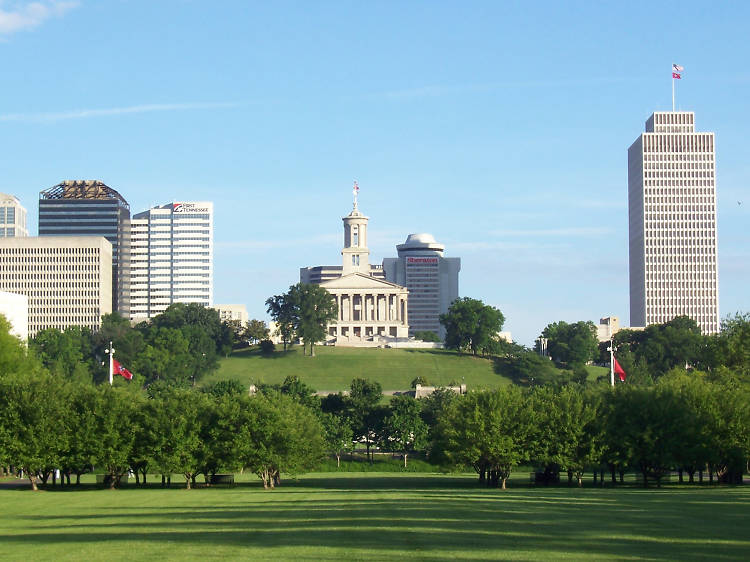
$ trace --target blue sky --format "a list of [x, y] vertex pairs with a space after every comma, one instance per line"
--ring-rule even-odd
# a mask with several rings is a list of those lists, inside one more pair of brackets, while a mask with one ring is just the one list
[[352, 180], [360, 182], [360, 207], [370, 218], [371, 261], [391, 256], [410, 232], [429, 232], [446, 245], [446, 255], [463, 258], [459, 292], [501, 308], [515, 339], [529, 345], [548, 322], [590, 320], [615, 314], [628, 324], [627, 185], [626, 152], [652, 111], [671, 109], [671, 63], [686, 67], [677, 90], [677, 108], [695, 111], [698, 130], [716, 131], [721, 314], [750, 310], [749, 159], [750, 45], [747, 39], [750, 4], [741, 2], [282, 2], [159, 0], [0, 2], [0, 167], [0, 191], [16, 194], [29, 211], [31, 232], [35, 235], [38, 192], [66, 179], [100, 179], [126, 196], [134, 213], [175, 199], [215, 201], [215, 301], [246, 304], [252, 317], [265, 317], [264, 299], [296, 282], [300, 266], [340, 263], [341, 217], [350, 211]]

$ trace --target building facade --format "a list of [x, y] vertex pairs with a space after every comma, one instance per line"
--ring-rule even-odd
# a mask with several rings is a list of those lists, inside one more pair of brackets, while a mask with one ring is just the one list
[[221, 322], [239, 322], [241, 326], [245, 326], [249, 320], [246, 305], [242, 304], [216, 304], [211, 307], [218, 311]]
[[99, 329], [102, 315], [112, 313], [112, 246], [105, 238], [81, 236], [57, 237], [37, 237], [0, 238], [0, 290], [28, 297], [28, 336], [33, 337], [41, 330], [47, 328], [65, 329], [71, 326], [87, 327], [95, 331]]
[[97, 180], [66, 180], [50, 189], [40, 192], [39, 209], [39, 236], [102, 236], [108, 240], [112, 246], [112, 309], [117, 311], [126, 318], [129, 314], [130, 298], [130, 210], [128, 202], [117, 191]]
[[354, 208], [348, 215], [342, 218], [344, 230], [344, 244], [341, 252], [342, 266], [321, 266], [300, 269], [300, 281], [304, 283], [315, 283], [327, 289], [335, 298], [338, 309], [337, 319], [328, 326], [328, 341], [336, 345], [353, 346], [373, 346], [386, 345], [390, 342], [408, 339], [409, 328], [408, 313], [408, 291], [405, 287], [385, 280], [383, 269], [379, 267], [372, 267], [369, 262], [369, 249], [367, 245], [367, 231], [369, 218], [359, 211], [355, 193]]
[[458, 279], [461, 266], [460, 258], [447, 258], [443, 256], [445, 247], [437, 242], [431, 234], [409, 234], [404, 244], [397, 245], [398, 258], [387, 258], [383, 260], [383, 267], [387, 281], [405, 286], [409, 292], [408, 310], [409, 324], [409, 335], [413, 336], [416, 332], [431, 331], [439, 335], [441, 339], [445, 339], [445, 329], [439, 322], [440, 315], [446, 313], [453, 302], [459, 295]]
[[29, 325], [28, 316], [28, 298], [26, 295], [0, 291], [0, 315], [3, 315], [10, 325], [10, 334], [14, 335], [19, 338], [22, 342], [27, 342], [28, 338], [28, 329]]
[[27, 223], [27, 212], [16, 197], [8, 194], [0, 193], [0, 238], [5, 237], [23, 237], [28, 236]]
[[173, 303], [198, 303], [208, 307], [213, 303], [213, 202], [174, 202], [133, 215], [131, 222], [131, 295], [130, 318], [134, 320], [147, 319], [162, 313]]
[[668, 321], [679, 315], [686, 315], [695, 320], [703, 333], [710, 334], [719, 331], [719, 289], [717, 253], [715, 141], [713, 132], [695, 132], [694, 112], [656, 112], [647, 120], [645, 130], [628, 149], [630, 320], [631, 326], [644, 326]]

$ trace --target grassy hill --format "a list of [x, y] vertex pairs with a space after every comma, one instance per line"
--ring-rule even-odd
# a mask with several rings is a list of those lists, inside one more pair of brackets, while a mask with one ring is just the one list
[[[358, 377], [366, 378], [380, 382], [384, 390], [408, 390], [414, 377], [423, 376], [431, 385], [447, 385], [451, 383], [466, 383], [469, 389], [497, 387], [511, 383], [511, 379], [499, 372], [497, 365], [492, 359], [480, 358], [445, 350], [427, 349], [382, 349], [374, 348], [316, 347], [316, 358], [303, 356], [301, 347], [296, 346], [286, 352], [278, 351], [267, 357], [254, 348], [237, 351], [222, 361], [218, 372], [206, 378], [204, 384], [234, 378], [247, 386], [254, 383], [276, 384], [281, 382], [289, 375], [296, 375], [307, 384], [319, 391], [335, 391], [347, 389], [352, 379]], [[607, 370], [597, 367], [589, 367], [590, 378], [594, 379]]]
[[261, 355], [256, 348], [237, 351], [222, 361], [217, 373], [206, 378], [204, 384], [226, 379], [236, 379], [247, 385], [259, 382], [273, 384], [282, 382], [287, 375], [295, 375], [316, 390], [338, 391], [348, 388], [352, 379], [358, 377], [366, 378], [380, 382], [384, 390], [408, 390], [414, 378], [421, 375], [431, 384], [442, 385], [465, 382], [470, 388], [493, 387], [510, 384], [510, 380], [496, 372], [492, 359], [478, 358], [445, 350], [425, 349], [384, 349], [372, 348], [316, 347], [316, 357], [303, 356], [302, 347], [296, 346], [286, 352], [278, 351], [268, 356]]

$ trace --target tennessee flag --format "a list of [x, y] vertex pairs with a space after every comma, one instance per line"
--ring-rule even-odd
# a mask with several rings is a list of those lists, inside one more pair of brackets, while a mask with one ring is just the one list
[[622, 367], [620, 365], [616, 358], [614, 358], [614, 373], [619, 376], [619, 381], [624, 382], [626, 378], [626, 374]]
[[113, 375], [119, 375], [123, 376], [126, 380], [132, 380], [133, 375], [130, 371], [120, 364], [117, 360], [113, 358], [112, 360], [113, 364]]

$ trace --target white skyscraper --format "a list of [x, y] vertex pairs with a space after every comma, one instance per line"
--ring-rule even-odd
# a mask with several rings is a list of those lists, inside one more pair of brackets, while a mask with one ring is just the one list
[[213, 204], [209, 202], [181, 202], [164, 205], [133, 215], [131, 222], [131, 302], [130, 319], [150, 318], [161, 313], [172, 303], [199, 303], [210, 307], [213, 302]]
[[630, 326], [641, 326], [668, 321], [684, 314], [694, 319], [704, 333], [716, 333], [719, 328], [715, 163], [714, 132], [695, 132], [694, 112], [655, 112], [646, 123], [646, 130], [628, 149], [630, 306]]
[[27, 212], [18, 199], [14, 196], [3, 193], [0, 193], [0, 237], [23, 237], [28, 236], [27, 223], [26, 225], [27, 216]]

